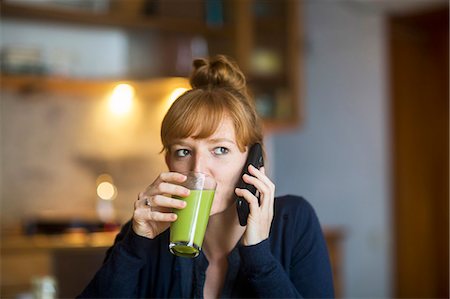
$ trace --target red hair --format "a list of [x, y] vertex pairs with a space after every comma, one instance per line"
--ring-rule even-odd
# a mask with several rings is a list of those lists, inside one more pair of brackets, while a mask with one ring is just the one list
[[203, 59], [196, 59], [193, 63], [194, 69], [190, 78], [192, 89], [181, 95], [172, 105], [163, 119], [161, 130], [161, 138], [163, 145], [163, 150], [167, 152], [176, 140], [189, 137], [198, 138], [206, 138], [212, 135], [218, 128], [224, 117], [228, 116], [232, 119], [235, 130], [237, 144], [240, 151], [244, 152], [246, 147], [257, 142], [262, 144], [263, 138], [261, 122], [256, 112], [253, 100], [248, 96], [245, 77], [237, 65], [227, 57], [220, 55], [209, 60]]

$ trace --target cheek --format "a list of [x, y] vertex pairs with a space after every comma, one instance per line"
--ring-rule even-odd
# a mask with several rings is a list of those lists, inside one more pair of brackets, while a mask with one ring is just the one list
[[182, 173], [190, 171], [190, 169], [188, 161], [187, 161], [172, 159], [168, 158], [170, 159], [166, 159], [166, 164], [169, 170], [170, 171]]
[[244, 162], [241, 163], [243, 164], [237, 163], [231, 167], [230, 163], [225, 167], [216, 169], [214, 176], [216, 178], [217, 184], [216, 194], [218, 199], [221, 201], [226, 201], [231, 200], [234, 196], [234, 191], [238, 181], [239, 181], [243, 166]]

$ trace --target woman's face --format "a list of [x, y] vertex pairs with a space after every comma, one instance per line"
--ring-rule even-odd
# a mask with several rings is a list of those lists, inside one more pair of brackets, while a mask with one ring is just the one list
[[240, 152], [236, 142], [234, 126], [231, 119], [225, 116], [223, 120], [213, 135], [204, 139], [194, 139], [191, 137], [175, 141], [166, 156], [166, 162], [170, 171], [181, 172], [193, 171], [206, 173], [214, 178], [217, 183], [216, 191], [211, 211], [211, 215], [222, 212], [233, 204], [234, 191], [247, 157], [247, 149], [244, 153]]

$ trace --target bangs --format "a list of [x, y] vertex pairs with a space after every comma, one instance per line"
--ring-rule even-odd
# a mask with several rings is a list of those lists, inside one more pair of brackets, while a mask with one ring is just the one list
[[163, 146], [166, 151], [170, 149], [170, 147], [176, 140], [191, 137], [198, 139], [206, 138], [214, 134], [221, 122], [227, 110], [225, 106], [226, 105], [225, 94], [218, 96], [213, 94], [215, 91], [206, 92], [198, 90], [190, 90], [183, 95], [178, 99], [174, 103], [170, 108], [163, 121], [161, 132], [161, 138], [163, 142]]
[[213, 135], [223, 121], [225, 117], [230, 117], [233, 123], [237, 145], [240, 151], [244, 152], [247, 146], [256, 142], [263, 143], [263, 139], [260, 121], [253, 106], [248, 102], [242, 100], [240, 96], [224, 88], [217, 88], [212, 90], [195, 89], [188, 91], [179, 97], [172, 105], [166, 114], [163, 120], [161, 130], [161, 139], [163, 146], [163, 151], [169, 152], [171, 146], [178, 140], [191, 137], [195, 139], [204, 139]]

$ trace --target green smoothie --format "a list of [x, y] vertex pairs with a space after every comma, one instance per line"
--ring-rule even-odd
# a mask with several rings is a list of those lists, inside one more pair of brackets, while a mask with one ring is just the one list
[[176, 221], [171, 224], [170, 231], [170, 249], [175, 255], [186, 257], [196, 257], [200, 252], [205, 232], [208, 222], [210, 212], [213, 201], [215, 190], [190, 190], [190, 196], [182, 198], [176, 197], [187, 202], [186, 208], [180, 210], [176, 209], [174, 211], [178, 217]]

